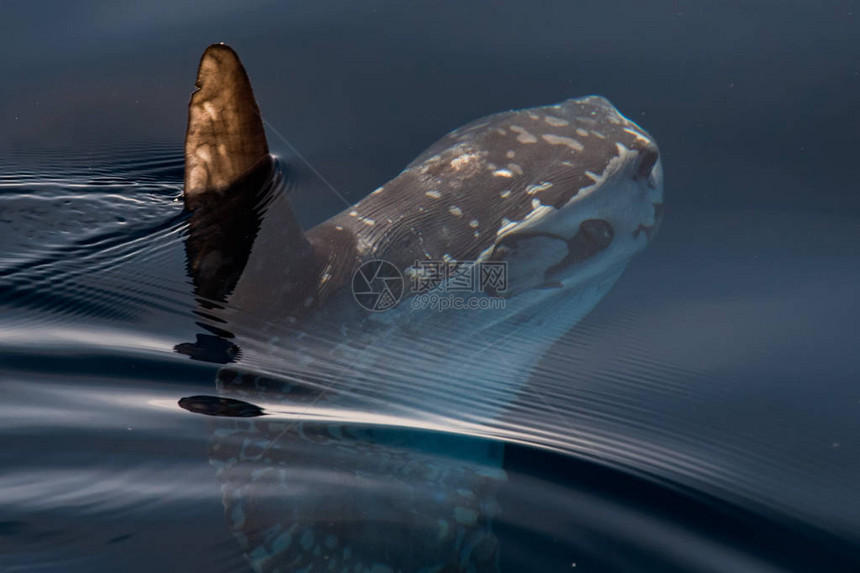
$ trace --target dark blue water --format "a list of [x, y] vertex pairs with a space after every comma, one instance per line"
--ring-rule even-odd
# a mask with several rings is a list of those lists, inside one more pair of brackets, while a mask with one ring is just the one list
[[[246, 499], [261, 500], [260, 523], [318, 498], [342, 502], [371, 490], [366, 507], [425, 507], [396, 493], [405, 482], [395, 469], [443, 467], [488, 479], [469, 478], [495, 505], [492, 532], [501, 572], [727, 571], [860, 571], [860, 404], [856, 293], [860, 278], [860, 211], [855, 158], [860, 145], [860, 28], [857, 2], [617, 3], [258, 3], [244, 5], [176, 3], [129, 7], [106, 2], [1, 7], [0, 120], [0, 571], [252, 571], [230, 503], [232, 486], [246, 484]], [[219, 366], [174, 351], [201, 334], [184, 248], [189, 221], [181, 203], [186, 106], [200, 52], [213, 41], [230, 42], [243, 58], [290, 186], [290, 198], [303, 224], [310, 227], [343, 208], [340, 201], [313, 171], [353, 202], [392, 177], [441, 134], [485, 114], [599, 92], [655, 136], [663, 156], [667, 208], [659, 236], [631, 265], [599, 307], [548, 352], [505, 414], [468, 427], [432, 423], [420, 417], [372, 422], [370, 409], [307, 429], [326, 439], [278, 442], [276, 460], [290, 465], [292, 486], [267, 481], [253, 460], [237, 474], [218, 473], [228, 458], [212, 449], [276, 424], [292, 424], [297, 413], [272, 409], [262, 419], [213, 419], [178, 407], [185, 396], [215, 396]], [[367, 533], [407, 546], [404, 521]], [[406, 462], [374, 464], [395, 450]], [[481, 543], [460, 544], [457, 552], [480, 552]]]

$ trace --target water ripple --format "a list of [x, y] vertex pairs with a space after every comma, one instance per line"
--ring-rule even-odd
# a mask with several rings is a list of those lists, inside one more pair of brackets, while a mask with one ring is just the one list
[[[32, 516], [61, 510], [82, 520], [102, 520], [89, 534], [64, 538], [69, 545], [121, 545], [141, 531], [106, 535], [131, 515], [150, 523], [212, 501], [223, 487], [228, 506], [247, 494], [253, 502], [283, 498], [284, 479], [271, 481], [273, 466], [290, 468], [294, 496], [326, 484], [355, 487], [359, 496], [403, 485], [387, 474], [369, 475], [358, 451], [410, 461], [394, 466], [404, 471], [435, 467], [417, 452], [392, 452], [353, 435], [408, 436], [421, 444], [458, 444], [467, 450], [504, 445], [511, 454], [505, 466], [518, 494], [505, 494], [502, 474], [487, 473], [509, 500], [497, 524], [513, 562], [535, 557], [521, 541], [556, 539], [569, 563], [600, 565], [607, 571], [636, 569], [625, 557], [609, 558], [613, 542], [661, 571], [810, 571], [799, 550], [777, 555], [775, 541], [756, 546], [728, 532], [744, 523], [757, 523], [775, 539], [814, 543], [809, 553], [841, 564], [844, 546], [857, 541], [850, 517], [820, 492], [830, 485], [853, 491], [840, 467], [860, 465], [857, 451], [824, 443], [821, 430], [797, 431], [798, 417], [783, 414], [760, 423], [768, 431], [753, 436], [746, 427], [713, 421], [740, 411], [758, 396], [736, 397], [744, 382], [732, 383], [738, 367], [774, 359], [778, 343], [718, 326], [731, 305], [778, 314], [779, 304], [800, 308], [820, 287], [797, 279], [780, 291], [715, 303], [706, 292], [653, 305], [628, 305], [598, 319], [588, 319], [549, 348], [528, 382], [513, 391], [506, 381], [507, 361], [525, 360], [536, 346], [551, 345], [554, 335], [530, 330], [528, 344], [498, 347], [521, 333], [512, 327], [497, 337], [464, 339], [457, 349], [461, 370], [432, 372], [450, 353], [450, 329], [431, 326], [421, 332], [420, 353], [413, 341], [391, 337], [374, 349], [376, 362], [357, 364], [348, 352], [332, 352], [343, 342], [337, 330], [309, 332], [290, 348], [265, 333], [280, 326], [265, 310], [228, 306], [229, 316], [254, 327], [243, 333], [242, 360], [232, 371], [189, 359], [173, 350], [201, 333], [184, 254], [187, 219], [180, 202], [182, 156], [169, 145], [115, 150], [94, 149], [28, 158], [24, 151], [7, 158], [0, 181], [0, 307], [0, 351], [3, 379], [0, 430], [15, 441], [16, 460], [5, 460], [0, 508], [14, 516], [0, 523], [0, 537], [25, 538], [35, 552], [45, 549], [38, 536], [51, 529]], [[249, 402], [258, 422], [207, 419], [180, 409], [180, 399], [220, 393]], [[634, 492], [694, 508], [681, 517], [612, 492], [582, 489], [597, 474]], [[677, 340], [672, 348], [654, 343], [693, 316], [717, 325], [698, 340]], [[214, 450], [244, 451], [254, 441], [271, 460], [249, 459], [244, 467]], [[552, 479], [515, 462], [518, 456], [562, 470]], [[258, 481], [215, 480], [209, 461], [224, 475], [241, 470]], [[330, 457], [307, 445], [322, 434], [332, 447]], [[793, 405], [771, 393], [766, 403], [789, 414]], [[78, 553], [56, 555], [57, 562], [81, 567]], [[351, 476], [331, 468], [331, 459], [358, 468]], [[224, 559], [224, 570], [237, 570], [238, 549]], [[722, 530], [701, 525], [728, 513]], [[261, 533], [236, 526], [238, 535]], [[30, 557], [19, 551], [20, 567]]]

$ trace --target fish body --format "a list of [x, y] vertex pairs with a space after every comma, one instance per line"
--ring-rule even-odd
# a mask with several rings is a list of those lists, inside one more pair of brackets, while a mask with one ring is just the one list
[[504, 481], [501, 443], [459, 435], [457, 429], [502, 417], [506, 406], [524, 392], [531, 371], [549, 347], [597, 304], [633, 257], [650, 242], [662, 215], [662, 169], [658, 147], [650, 135], [599, 96], [570, 99], [559, 104], [494, 114], [456, 129], [428, 148], [391, 181], [307, 232], [298, 224], [284, 189], [283, 174], [269, 155], [261, 120], [245, 70], [230, 47], [215, 44], [204, 53], [189, 111], [186, 151], [185, 202], [192, 213], [186, 251], [206, 335], [176, 349], [199, 358], [224, 349], [217, 390], [226, 401], [186, 401], [201, 413], [254, 412], [233, 402], [241, 399], [283, 416], [224, 420], [214, 432], [210, 459], [220, 470], [228, 519], [252, 566], [259, 571], [496, 571], [499, 551], [490, 524], [498, 513], [493, 494]]

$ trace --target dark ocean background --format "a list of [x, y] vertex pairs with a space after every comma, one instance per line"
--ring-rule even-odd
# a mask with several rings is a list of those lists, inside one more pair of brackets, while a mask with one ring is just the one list
[[[860, 282], [860, 2], [549, 1], [545, 2], [82, 2], [2, 3], [0, 14], [0, 572], [251, 571], [225, 522], [220, 486], [206, 454], [211, 432], [206, 419], [176, 406], [182, 396], [214, 393], [215, 367], [172, 351], [196, 335], [193, 289], [186, 275], [181, 195], [186, 108], [200, 54], [213, 41], [232, 44], [247, 68], [269, 130], [269, 143], [296, 182], [290, 199], [304, 226], [311, 226], [342, 210], [342, 204], [307, 164], [353, 203], [392, 177], [428, 145], [463, 123], [497, 111], [541, 105], [600, 93], [652, 134], [662, 149], [666, 211], [658, 238], [629, 267], [607, 298], [541, 362], [520, 402], [522, 443], [507, 443], [498, 534], [502, 572], [860, 571], [860, 306], [857, 302]], [[529, 434], [536, 395], [552, 397], [554, 442]]]

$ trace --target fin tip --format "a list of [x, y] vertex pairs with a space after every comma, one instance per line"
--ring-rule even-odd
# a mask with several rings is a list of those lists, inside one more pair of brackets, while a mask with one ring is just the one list
[[185, 180], [185, 198], [202, 195], [215, 191], [217, 196], [238, 182], [268, 155], [268, 147], [259, 110], [246, 71], [234, 49], [226, 44], [219, 43], [208, 46], [201, 57], [196, 83], [197, 90], [191, 96], [185, 146], [186, 167]]

